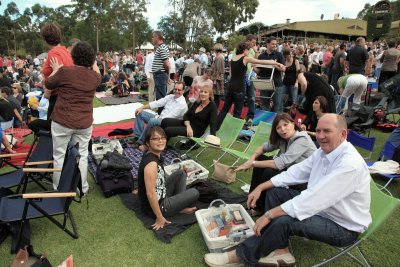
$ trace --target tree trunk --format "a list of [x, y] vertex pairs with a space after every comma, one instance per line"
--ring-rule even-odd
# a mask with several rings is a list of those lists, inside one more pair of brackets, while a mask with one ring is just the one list
[[15, 29], [13, 29], [14, 41], [14, 55], [15, 57], [17, 53], [17, 49], [16, 38]]
[[137, 44], [136, 43], [136, 35], [135, 26], [136, 16], [136, 12], [133, 13], [132, 22], [132, 48], [133, 46], [132, 50], [132, 54], [135, 50], [135, 48]]
[[99, 46], [99, 23], [96, 19], [96, 24], [95, 22], [96, 28], [96, 48], [97, 50], [95, 51], [100, 51]]

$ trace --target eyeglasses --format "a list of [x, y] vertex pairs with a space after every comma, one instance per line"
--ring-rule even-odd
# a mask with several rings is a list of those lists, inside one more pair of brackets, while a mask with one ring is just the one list
[[164, 136], [160, 137], [154, 137], [149, 139], [152, 141], [157, 141], [158, 142], [162, 140], [163, 141], [167, 140], [166, 139], [166, 137]]

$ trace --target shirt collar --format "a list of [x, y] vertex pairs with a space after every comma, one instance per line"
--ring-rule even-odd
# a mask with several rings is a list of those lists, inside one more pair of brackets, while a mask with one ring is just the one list
[[327, 158], [329, 162], [333, 162], [338, 156], [342, 155], [343, 151], [348, 147], [348, 142], [345, 140], [334, 150], [328, 154], [326, 154], [322, 151], [323, 156]]

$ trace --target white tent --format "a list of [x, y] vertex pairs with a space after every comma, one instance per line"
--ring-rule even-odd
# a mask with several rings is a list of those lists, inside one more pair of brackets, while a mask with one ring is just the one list
[[149, 42], [147, 42], [143, 44], [138, 47], [134, 48], [137, 50], [153, 50], [154, 48], [154, 46]]
[[176, 50], [182, 50], [183, 48], [177, 44], [171, 42], [171, 43], [172, 44], [168, 45], [169, 49]]

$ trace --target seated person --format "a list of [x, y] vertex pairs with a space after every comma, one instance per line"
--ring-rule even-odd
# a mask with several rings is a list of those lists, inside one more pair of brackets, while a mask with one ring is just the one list
[[145, 142], [149, 150], [143, 156], [139, 165], [138, 174], [138, 193], [142, 210], [148, 215], [156, 219], [155, 223], [152, 226], [154, 230], [162, 229], [166, 224], [171, 223], [164, 217], [170, 217], [180, 212], [189, 214], [194, 212], [196, 208], [191, 206], [196, 202], [199, 196], [199, 192], [194, 188], [186, 190], [186, 173], [182, 170], [175, 171], [171, 175], [167, 176], [164, 170], [160, 155], [166, 146], [166, 136], [164, 131], [158, 126], [152, 126], [146, 133]]
[[213, 83], [211, 79], [211, 68], [207, 68], [204, 72], [204, 74], [200, 76], [196, 76], [194, 79], [189, 92], [188, 99], [191, 103], [193, 103], [197, 100], [199, 96], [200, 88], [204, 86], [204, 85], [208, 85], [212, 87], [213, 87]]
[[0, 128], [0, 135], [2, 138], [1, 143], [3, 144], [5, 152], [11, 154], [15, 154], [16, 152], [17, 151], [13, 150], [11, 145], [6, 136], [1, 127]]
[[[122, 86], [124, 86], [130, 93], [130, 91], [134, 91], [134, 87], [133, 85], [128, 79], [125, 73], [123, 72], [119, 72], [118, 75], [113, 87], [112, 86], [113, 95], [118, 95], [118, 89]], [[114, 76], [114, 73], [113, 74]]]
[[323, 96], [317, 96], [313, 103], [312, 110], [307, 116], [300, 128], [301, 128], [302, 131], [307, 131], [307, 132], [311, 137], [314, 142], [317, 146], [318, 148], [318, 143], [316, 140], [316, 128], [319, 118], [323, 116], [327, 111], [328, 105], [326, 98]]
[[22, 93], [22, 88], [20, 83], [14, 83], [12, 86], [12, 92], [14, 97], [19, 101], [20, 105], [22, 105], [23, 99], [24, 97]]
[[[262, 191], [266, 191], [265, 204], [265, 214], [255, 221], [254, 229], [255, 235], [247, 239], [234, 250], [226, 253], [210, 253], [205, 255], [205, 263], [210, 266], [224, 266], [228, 264], [240, 263], [250, 266], [254, 266], [258, 264], [272, 266], [294, 266], [296, 261], [288, 249], [290, 236], [299, 236], [327, 243], [336, 246], [346, 246], [357, 240], [358, 236], [366, 230], [371, 222], [370, 205], [370, 174], [363, 158], [351, 144], [346, 141], [347, 133], [347, 125], [344, 117], [333, 114], [326, 114], [318, 121], [317, 132], [317, 139], [321, 147], [305, 160], [292, 166], [286, 171], [274, 176], [271, 180], [259, 185], [248, 197], [247, 203], [248, 207], [254, 208], [260, 196]], [[302, 192], [287, 188], [287, 186], [308, 182], [308, 188]]]
[[[273, 122], [270, 137], [268, 142], [256, 149], [250, 159], [236, 169], [236, 171], [246, 170], [253, 168], [252, 178], [250, 188], [250, 192], [254, 191], [259, 185], [269, 180], [274, 176], [280, 173], [288, 168], [292, 165], [300, 162], [308, 158], [317, 148], [307, 133], [303, 131], [299, 131], [299, 127], [294, 122], [292, 118], [286, 113], [278, 113]], [[253, 215], [258, 214], [264, 210], [265, 191], [263, 193], [256, 205], [256, 210], [253, 210]], [[269, 159], [263, 155], [266, 152], [270, 152], [279, 148], [279, 154], [274, 159]], [[296, 188], [300, 190], [305, 189], [306, 184]]]
[[[139, 149], [143, 151], [146, 149], [144, 141], [145, 133], [146, 129], [151, 127], [155, 125], [160, 125], [163, 120], [170, 118], [181, 119], [187, 110], [188, 110], [186, 102], [183, 96], [183, 83], [178, 81], [175, 85], [174, 94], [172, 95], [168, 95], [156, 101], [151, 102], [139, 108], [137, 108], [135, 112], [136, 116], [134, 123], [133, 132], [137, 139], [137, 144], [139, 145]], [[145, 109], [154, 109], [164, 107], [164, 108], [159, 116], [153, 112], [146, 111]], [[147, 127], [143, 126], [146, 122]]]
[[30, 108], [34, 110], [38, 111], [39, 117], [39, 118], [30, 122], [28, 126], [36, 135], [40, 130], [49, 131], [51, 130], [51, 120], [47, 120], [47, 113], [49, 104], [49, 100], [51, 93], [52, 92], [45, 87], [44, 88], [44, 92], [38, 104], [34, 104], [30, 105]]
[[193, 104], [188, 111], [184, 114], [183, 120], [169, 118], [162, 120], [161, 127], [165, 130], [168, 140], [172, 137], [178, 136], [199, 137], [203, 135], [207, 127], [210, 126], [210, 134], [215, 136], [216, 132], [216, 128], [217, 108], [213, 100], [213, 91], [212, 86], [206, 85], [200, 89], [200, 93], [198, 101]]
[[19, 101], [13, 96], [12, 90], [8, 87], [2, 87], [1, 89], [1, 93], [7, 100], [11, 105], [13, 109], [14, 115], [14, 127], [19, 127], [23, 125], [23, 121], [21, 113], [21, 105]]

